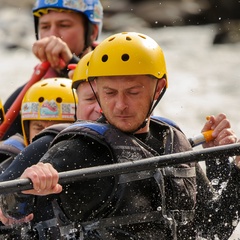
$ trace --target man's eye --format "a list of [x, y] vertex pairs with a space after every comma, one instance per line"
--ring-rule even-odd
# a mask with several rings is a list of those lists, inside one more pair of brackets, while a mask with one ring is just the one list
[[44, 127], [34, 127], [35, 130], [40, 131], [44, 129]]
[[107, 95], [113, 95], [115, 93], [111, 91], [108, 91], [104, 93]]
[[71, 25], [65, 24], [63, 24], [59, 25], [63, 28], [67, 28], [71, 27]]
[[87, 101], [95, 101], [96, 100], [95, 96], [94, 98], [90, 98], [84, 99]]
[[51, 28], [48, 26], [41, 26], [40, 29], [45, 30]]
[[128, 94], [135, 95], [139, 94], [139, 92], [131, 92]]

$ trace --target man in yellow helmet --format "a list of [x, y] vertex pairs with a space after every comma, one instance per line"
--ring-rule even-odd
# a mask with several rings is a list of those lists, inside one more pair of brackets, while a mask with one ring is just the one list
[[[53, 1], [37, 0], [32, 10], [34, 19], [36, 41], [33, 45], [32, 50], [34, 54], [41, 62], [48, 61], [51, 66], [43, 78], [62, 77], [68, 77], [68, 70], [67, 65], [73, 63], [77, 63], [82, 56], [93, 49], [96, 45], [96, 41], [101, 32], [103, 13], [103, 9], [100, 0], [59, 0]], [[9, 129], [4, 135], [2, 139], [6, 139], [16, 133], [21, 133], [21, 127], [20, 114], [18, 116]], [[5, 113], [10, 108], [24, 86], [21, 86], [7, 99], [4, 105]]]
[[[227, 208], [230, 224], [235, 216], [237, 206], [232, 206], [228, 199], [237, 202], [236, 190], [239, 184], [237, 180], [233, 180], [221, 197], [216, 198], [208, 180], [197, 163], [189, 163], [126, 174], [122, 174], [59, 185], [58, 180], [58, 172], [75, 169], [129, 161], [133, 160], [140, 161], [144, 158], [193, 150], [187, 138], [179, 129], [156, 118], [151, 118], [152, 112], [164, 94], [168, 85], [166, 67], [163, 52], [159, 45], [152, 39], [144, 34], [132, 32], [126, 32], [113, 35], [103, 41], [93, 52], [89, 62], [88, 77], [92, 87], [96, 84], [95, 93], [105, 119], [104, 123], [84, 121], [76, 122], [59, 133], [53, 142], [52, 146], [38, 164], [27, 169], [20, 177], [32, 179], [34, 189], [22, 192], [26, 194], [41, 195], [49, 195], [58, 211], [59, 220], [58, 225], [63, 239], [119, 239], [197, 239], [197, 237], [212, 237], [217, 235], [221, 238], [229, 236], [232, 226], [226, 224], [226, 220], [222, 218]], [[225, 138], [230, 143], [236, 142], [236, 136], [230, 131]], [[26, 216], [33, 211], [30, 206], [25, 212]], [[34, 196], [24, 195], [25, 199], [34, 200]], [[231, 174], [239, 175], [238, 169], [234, 168]], [[9, 213], [5, 202], [5, 214]]]

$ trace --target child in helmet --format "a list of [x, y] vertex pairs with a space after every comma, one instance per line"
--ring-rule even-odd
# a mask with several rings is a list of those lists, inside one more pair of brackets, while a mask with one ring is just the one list
[[[88, 52], [92, 50], [96, 45], [96, 41], [101, 32], [103, 13], [103, 9], [100, 0], [76, 0], [72, 1], [58, 0], [54, 1], [36, 0], [35, 5], [32, 10], [34, 19], [35, 33], [37, 39], [32, 48], [33, 54], [42, 62], [47, 61], [52, 65], [44, 77], [44, 78], [61, 77], [68, 77], [68, 70], [67, 65], [71, 63], [78, 63], [79, 59]], [[16, 133], [22, 133], [20, 115], [15, 120], [9, 130], [4, 134], [3, 139], [6, 139]], [[4, 105], [5, 113], [9, 109], [16, 98], [24, 86], [21, 86], [8, 98]]]
[[[73, 76], [73, 80], [62, 78], [52, 78], [43, 80], [33, 85], [25, 95], [21, 105], [23, 135], [26, 148], [15, 160], [11, 167], [10, 171], [5, 171], [4, 174], [0, 175], [1, 180], [8, 180], [16, 178], [22, 170], [33, 164], [38, 162], [43, 154], [47, 151], [49, 145], [58, 132], [65, 128], [68, 124], [53, 124], [66, 122], [70, 123], [73, 122], [77, 119], [86, 120], [97, 120], [100, 116], [100, 109], [93, 92], [86, 80], [87, 65], [92, 52], [88, 52], [78, 63]], [[44, 132], [43, 129], [50, 124], [55, 126], [53, 127], [48, 127]], [[19, 161], [24, 162], [20, 167], [18, 163]], [[39, 134], [36, 133], [35, 126], [37, 126], [37, 130]], [[32, 157], [32, 155], [37, 155], [37, 157]], [[33, 130], [35, 134], [33, 137]], [[16, 168], [15, 171], [12, 169]]]

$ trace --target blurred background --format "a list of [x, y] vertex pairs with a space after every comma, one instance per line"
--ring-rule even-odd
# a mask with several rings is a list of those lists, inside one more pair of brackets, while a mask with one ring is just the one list
[[[168, 117], [176, 121], [188, 135], [197, 134], [201, 129], [207, 115], [223, 112], [228, 115], [236, 132], [240, 135], [240, 116], [238, 108], [238, 89], [240, 73], [240, 59], [239, 55], [240, 45], [240, 2], [235, 0], [125, 0], [102, 0], [104, 12], [103, 30], [99, 41], [114, 33], [124, 31], [136, 31], [144, 33], [155, 39], [163, 49], [167, 63], [169, 83], [169, 88], [155, 113]], [[31, 10], [35, 0], [0, 0], [0, 52], [1, 60], [0, 69], [1, 79], [0, 98], [4, 101], [15, 88], [28, 80], [33, 72], [33, 68], [39, 61], [31, 54], [31, 48], [34, 41], [33, 21]]]
[[[102, 0], [104, 15], [103, 30], [99, 41], [114, 33], [124, 31], [137, 31], [148, 35], [156, 40], [164, 50], [168, 71], [169, 87], [154, 114], [170, 118], [179, 124], [183, 131], [190, 137], [199, 133], [206, 120], [206, 116], [222, 112], [228, 116], [236, 133], [240, 138], [240, 100], [239, 96], [240, 90], [240, 1], [233, 0], [115, 0]], [[0, 88], [0, 99], [4, 102], [9, 95], [19, 86], [29, 80], [33, 72], [33, 68], [38, 62], [31, 52], [31, 48], [34, 41], [33, 20], [31, 11], [34, 0], [0, 0]], [[238, 227], [231, 239], [239, 239], [240, 231]]]

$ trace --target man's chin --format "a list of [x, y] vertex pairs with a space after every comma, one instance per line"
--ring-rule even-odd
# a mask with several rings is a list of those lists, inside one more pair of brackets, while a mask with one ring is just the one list
[[136, 131], [136, 129], [131, 123], [131, 125], [130, 127], [127, 123], [124, 123], [115, 125], [114, 126], [123, 132], [128, 133], [134, 133], [132, 132]]

